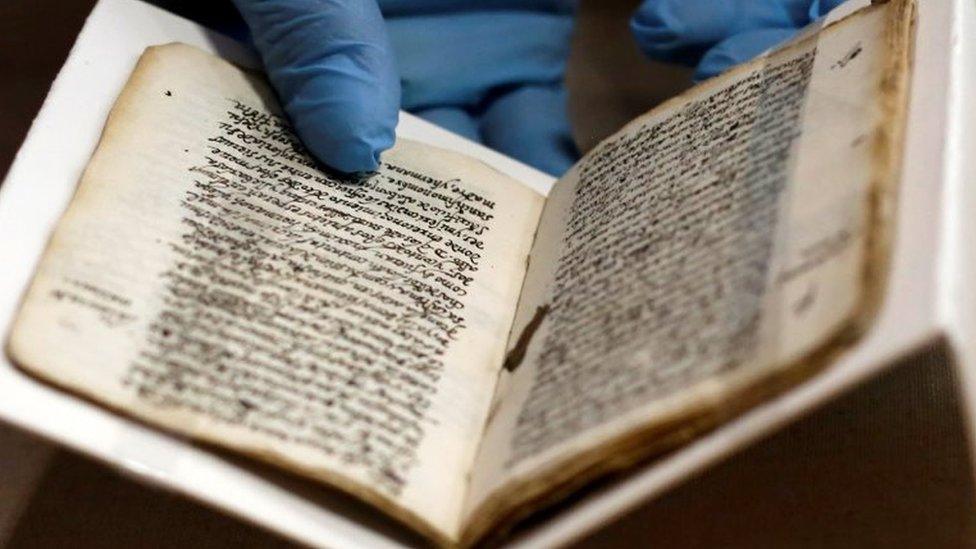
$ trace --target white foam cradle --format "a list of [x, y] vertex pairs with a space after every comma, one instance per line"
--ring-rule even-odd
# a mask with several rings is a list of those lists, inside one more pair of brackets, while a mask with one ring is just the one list
[[[574, 540], [886, 370], [899, 358], [929, 347], [945, 346], [957, 372], [971, 430], [976, 404], [976, 217], [976, 113], [966, 108], [967, 92], [976, 88], [976, 3], [969, 0], [919, 0], [919, 22], [907, 139], [891, 276], [881, 313], [872, 329], [853, 351], [810, 380], [682, 448], [581, 499], [546, 522], [527, 528], [509, 542], [513, 547], [545, 547]], [[416, 542], [416, 538], [349, 498], [252, 463], [215, 452], [145, 426], [39, 382], [19, 371], [4, 354], [0, 359], [0, 419], [119, 468], [135, 478], [169, 488], [301, 542], [315, 546], [396, 547]], [[68, 201], [97, 141], [106, 116], [142, 50], [149, 45], [178, 41], [192, 44], [241, 64], [254, 65], [252, 54], [238, 44], [139, 0], [101, 0], [95, 7], [47, 97], [0, 190], [0, 333], [5, 339], [18, 304], [51, 231]], [[554, 181], [536, 170], [405, 114], [401, 116], [400, 135], [474, 155], [542, 192]], [[868, 1], [854, 0], [841, 8], [848, 11]]]

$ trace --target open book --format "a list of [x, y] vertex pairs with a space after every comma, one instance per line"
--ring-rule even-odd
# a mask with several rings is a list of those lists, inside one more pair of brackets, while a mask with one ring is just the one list
[[869, 326], [884, 280], [906, 99], [913, 5], [908, 0], [893, 0], [865, 10], [709, 82], [637, 119], [597, 147], [560, 180], [547, 198], [469, 157], [403, 140], [384, 156], [380, 171], [352, 180], [321, 170], [297, 143], [263, 79], [189, 47], [176, 44], [148, 49], [116, 104], [98, 147], [39, 267], [7, 346], [13, 360], [38, 377], [154, 425], [249, 455], [355, 494], [442, 544], [471, 544], [588, 482], [680, 444], [823, 367]]

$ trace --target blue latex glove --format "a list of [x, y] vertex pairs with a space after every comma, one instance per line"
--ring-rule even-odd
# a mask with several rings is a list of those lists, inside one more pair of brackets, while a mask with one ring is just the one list
[[569, 50], [576, 1], [569, 0], [379, 0], [397, 59], [403, 88], [402, 107], [423, 118], [554, 175], [562, 175], [578, 157], [566, 112], [566, 96], [563, 81]]
[[400, 88], [393, 55], [379, 9], [373, 0], [233, 0], [251, 31], [254, 44], [260, 53], [269, 76], [300, 138], [314, 156], [332, 168], [345, 172], [370, 171], [378, 166], [379, 153], [393, 145], [400, 98]]
[[[252, 31], [253, 38], [285, 108], [304, 143], [321, 162], [345, 172], [375, 170], [380, 152], [393, 145], [398, 107], [550, 173], [562, 174], [577, 158], [567, 117], [563, 80], [572, 26], [575, 0], [380, 0], [379, 9], [373, 0], [234, 0]], [[795, 31], [838, 4], [842, 0], [646, 0], [632, 20], [635, 36], [646, 53], [658, 59], [699, 65], [698, 78], [709, 77], [793, 35]]]
[[320, 161], [344, 172], [375, 170], [380, 152], [392, 146], [399, 106], [437, 124], [554, 174], [564, 172], [577, 157], [566, 115], [562, 79], [568, 54], [574, 4], [573, 0], [429, 0], [380, 2], [386, 24], [374, 0], [234, 0], [251, 30], [254, 42], [286, 110], [305, 145]]
[[815, 21], [845, 0], [644, 0], [631, 21], [631, 28], [640, 47], [650, 57], [661, 61], [676, 62], [697, 67], [695, 78], [701, 80], [717, 75], [731, 66], [748, 60], [795, 35], [798, 30]]

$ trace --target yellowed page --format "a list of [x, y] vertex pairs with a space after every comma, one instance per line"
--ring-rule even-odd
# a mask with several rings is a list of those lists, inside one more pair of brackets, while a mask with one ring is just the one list
[[509, 356], [476, 465], [467, 512], [472, 540], [505, 515], [516, 515], [595, 476], [681, 442], [762, 398], [862, 330], [869, 317], [881, 282], [904, 105], [911, 3], [898, 1], [868, 9], [780, 51], [709, 82], [638, 119], [601, 144], [560, 181], [546, 203], [517, 316]]
[[403, 140], [383, 156], [380, 172], [353, 182], [322, 171], [306, 156], [282, 121], [264, 81], [191, 47], [176, 44], [148, 49], [114, 108], [100, 144], [37, 272], [9, 342], [9, 353], [26, 371], [124, 413], [190, 437], [244, 452], [359, 495], [444, 543], [457, 537], [466, 477], [484, 424], [525, 269], [525, 260], [543, 203], [539, 194], [477, 162], [442, 150]]

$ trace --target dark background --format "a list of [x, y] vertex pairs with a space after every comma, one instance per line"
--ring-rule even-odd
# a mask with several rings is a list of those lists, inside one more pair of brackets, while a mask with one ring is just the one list
[[54, 77], [65, 59], [77, 33], [95, 1], [90, 0], [0, 0], [0, 86], [0, 173], [5, 174], [34, 116], [39, 109]]
[[[635, 546], [692, 547], [976, 547], [976, 508], [967, 447], [951, 368], [943, 351], [932, 350], [906, 360], [886, 375], [712, 469], [582, 541], [581, 547]], [[290, 547], [291, 543], [174, 494], [141, 485], [95, 462], [53, 447], [0, 423], [0, 544], [12, 547], [167, 547], [187, 545], [215, 547]], [[626, 2], [584, 2], [568, 78], [578, 142], [589, 145], [633, 116], [687, 85], [687, 71], [644, 62], [630, 43], [605, 39], [625, 33]], [[93, 3], [89, 0], [0, 0], [0, 171], [4, 174]]]

